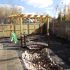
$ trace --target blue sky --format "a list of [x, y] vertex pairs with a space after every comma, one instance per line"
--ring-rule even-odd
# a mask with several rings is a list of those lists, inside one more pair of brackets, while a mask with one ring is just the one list
[[16, 6], [22, 9], [22, 13], [30, 13], [35, 14], [33, 13], [40, 14], [48, 14], [52, 16], [57, 16], [58, 12], [57, 14], [58, 9], [57, 11], [56, 8], [58, 5], [59, 9], [63, 9], [60, 7], [64, 7], [64, 6], [69, 4], [70, 2], [70, 0], [0, 0], [0, 6], [5, 6], [3, 5], [7, 6], [5, 5], [11, 6], [9, 5]]

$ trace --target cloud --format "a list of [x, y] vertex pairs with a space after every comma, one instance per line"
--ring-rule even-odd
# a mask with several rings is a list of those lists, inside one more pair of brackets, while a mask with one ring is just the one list
[[0, 7], [4, 7], [11, 8], [11, 5], [7, 4], [0, 4]]
[[30, 15], [28, 14], [36, 15], [36, 13], [34, 12], [25, 12], [25, 14]]
[[34, 6], [34, 7], [43, 8], [47, 7], [53, 4], [53, 0], [21, 0], [27, 2], [28, 4]]
[[70, 4], [70, 0], [61, 0], [61, 2], [65, 5], [69, 5]]
[[15, 8], [18, 10], [22, 10], [23, 12], [25, 8], [23, 6], [15, 5]]
[[0, 4], [0, 7], [4, 7], [5, 9], [5, 7], [9, 9], [9, 8], [13, 8], [13, 7], [17, 9], [18, 10], [19, 10], [23, 11], [24, 9], [24, 7], [19, 5], [15, 5], [13, 6], [9, 4]]

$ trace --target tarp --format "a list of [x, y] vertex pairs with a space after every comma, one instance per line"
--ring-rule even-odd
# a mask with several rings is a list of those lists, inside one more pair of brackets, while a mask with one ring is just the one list
[[12, 32], [11, 37], [11, 41], [14, 41], [16, 44], [18, 41], [17, 36], [15, 32]]

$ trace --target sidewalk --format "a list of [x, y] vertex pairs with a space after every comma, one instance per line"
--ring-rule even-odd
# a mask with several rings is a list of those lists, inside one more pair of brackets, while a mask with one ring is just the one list
[[16, 50], [3, 50], [3, 46], [2, 48], [0, 44], [0, 70], [23, 70], [23, 68], [19, 58], [18, 53]]

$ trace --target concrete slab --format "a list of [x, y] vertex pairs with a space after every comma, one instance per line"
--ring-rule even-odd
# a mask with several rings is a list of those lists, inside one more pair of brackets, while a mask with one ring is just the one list
[[19, 58], [18, 53], [16, 50], [0, 50], [0, 70], [23, 70], [23, 68]]

